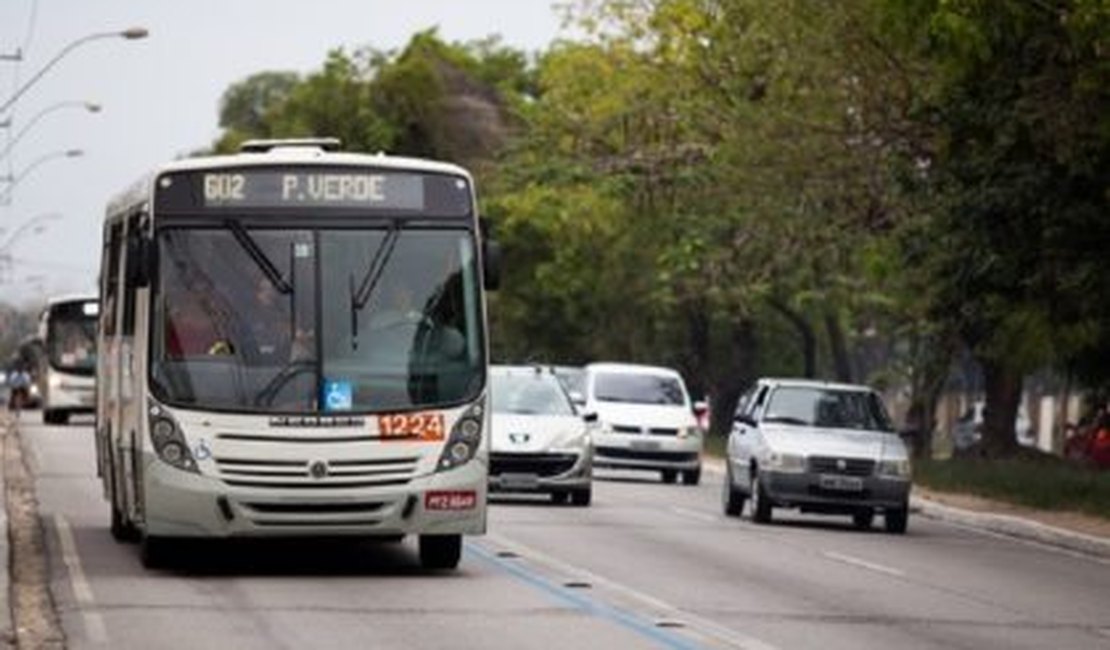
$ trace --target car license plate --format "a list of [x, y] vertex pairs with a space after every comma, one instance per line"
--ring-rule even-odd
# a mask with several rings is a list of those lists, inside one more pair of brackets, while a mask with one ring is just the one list
[[831, 490], [851, 492], [858, 492], [863, 490], [863, 478], [837, 475], [820, 475], [820, 487], [824, 489]]
[[537, 488], [539, 483], [538, 476], [534, 474], [512, 473], [500, 474], [500, 486], [505, 489], [524, 490]]
[[653, 440], [632, 440], [630, 443], [630, 448], [634, 450], [647, 451], [652, 451], [660, 449], [660, 442]]

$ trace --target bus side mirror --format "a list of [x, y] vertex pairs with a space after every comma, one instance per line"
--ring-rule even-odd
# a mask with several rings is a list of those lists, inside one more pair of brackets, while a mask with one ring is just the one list
[[486, 239], [483, 242], [483, 274], [484, 286], [487, 290], [494, 291], [499, 289], [501, 282], [501, 266], [502, 250], [498, 241]]
[[128, 287], [140, 288], [148, 286], [150, 282], [150, 244], [147, 237], [140, 235], [128, 237], [126, 247], [125, 280]]

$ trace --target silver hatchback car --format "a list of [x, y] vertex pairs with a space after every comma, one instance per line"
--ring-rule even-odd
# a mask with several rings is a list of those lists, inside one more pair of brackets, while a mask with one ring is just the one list
[[803, 512], [851, 515], [857, 528], [870, 528], [876, 513], [882, 512], [887, 532], [905, 533], [908, 523], [910, 483], [910, 463], [907, 448], [895, 431], [878, 395], [866, 386], [783, 379], [762, 379], [741, 399], [727, 445], [726, 477], [721, 498], [725, 514], [737, 517], [749, 499], [751, 518], [758, 523], [770, 523], [774, 507], [796, 508]]

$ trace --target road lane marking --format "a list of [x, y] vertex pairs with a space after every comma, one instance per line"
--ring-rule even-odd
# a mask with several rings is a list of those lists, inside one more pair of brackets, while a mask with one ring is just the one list
[[104, 644], [107, 640], [107, 634], [103, 619], [98, 612], [94, 611], [95, 601], [91, 587], [84, 572], [72, 530], [64, 516], [60, 514], [55, 514], [55, 526], [61, 547], [63, 561], [67, 568], [73, 592], [79, 606], [88, 637], [95, 644]]
[[690, 640], [684, 639], [661, 628], [657, 628], [652, 622], [625, 610], [614, 607], [580, 592], [561, 589], [558, 585], [519, 563], [511, 562], [478, 545], [468, 545], [468, 550], [487, 562], [496, 566], [525, 583], [581, 611], [617, 624], [651, 640], [663, 647], [675, 650], [697, 650], [701, 647]]
[[663, 600], [607, 578], [586, 569], [570, 564], [497, 533], [487, 533], [485, 539], [497, 545], [511, 549], [517, 556], [544, 566], [556, 573], [572, 576], [574, 580], [589, 582], [597, 588], [602, 588], [618, 594], [651, 610], [653, 620], [683, 621], [686, 625], [686, 630], [742, 650], [779, 650], [776, 646], [729, 628], [710, 620], [679, 608]]
[[906, 577], [905, 572], [895, 568], [889, 567], [851, 556], [831, 551], [826, 551], [821, 553], [822, 556], [828, 559], [880, 573], [896, 577]]

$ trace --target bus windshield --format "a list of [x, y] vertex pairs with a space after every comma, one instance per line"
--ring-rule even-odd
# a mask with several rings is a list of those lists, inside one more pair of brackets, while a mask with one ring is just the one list
[[73, 301], [51, 305], [47, 317], [46, 348], [50, 365], [57, 370], [82, 375], [93, 375], [96, 368], [96, 355], [97, 301]]
[[485, 379], [479, 280], [472, 233], [465, 228], [244, 228], [229, 220], [226, 227], [164, 227], [157, 234], [159, 269], [152, 306], [151, 379], [153, 394], [168, 403], [214, 410], [275, 413], [376, 412], [449, 406], [477, 397]]

